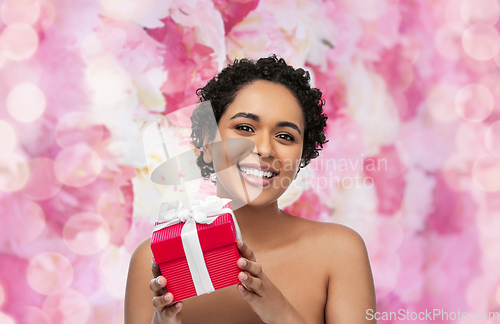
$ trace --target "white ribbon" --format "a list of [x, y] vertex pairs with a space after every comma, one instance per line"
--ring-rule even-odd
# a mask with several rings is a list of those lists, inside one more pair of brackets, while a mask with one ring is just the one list
[[161, 204], [157, 222], [162, 223], [155, 226], [153, 232], [185, 221], [185, 223], [181, 231], [181, 238], [187, 261], [196, 291], [198, 296], [199, 295], [215, 291], [205, 263], [195, 223], [210, 224], [219, 216], [223, 214], [231, 213], [235, 227], [237, 239], [241, 239], [241, 233], [233, 211], [229, 208], [223, 208], [231, 199], [220, 198], [216, 196], [210, 196], [204, 201], [197, 200], [192, 202], [190, 207], [184, 209], [181, 201], [176, 201], [172, 203], [164, 202]]

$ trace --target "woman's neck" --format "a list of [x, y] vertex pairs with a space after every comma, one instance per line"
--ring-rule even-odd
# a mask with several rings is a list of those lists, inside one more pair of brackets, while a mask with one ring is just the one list
[[282, 242], [285, 236], [286, 232], [285, 224], [288, 223], [284, 220], [289, 216], [279, 209], [276, 201], [264, 206], [257, 206], [250, 204], [242, 203], [238, 200], [234, 199], [219, 183], [217, 186], [217, 196], [221, 198], [228, 198], [233, 199], [231, 205], [242, 233], [243, 240], [251, 247], [254, 252], [261, 251], [265, 251], [277, 246]]
[[242, 233], [242, 239], [255, 251], [266, 251], [279, 244], [283, 240], [284, 230], [284, 218], [286, 218], [286, 213], [282, 212], [278, 207], [277, 201], [276, 201], [266, 206], [260, 206], [258, 207], [247, 205], [240, 207], [234, 211], [237, 220]]
[[264, 251], [270, 249], [274, 246], [278, 245], [283, 239], [283, 225], [284, 213], [279, 209], [276, 201], [271, 204], [261, 207], [255, 207], [247, 205], [240, 208], [235, 211], [234, 212], [242, 233], [243, 239], [254, 251]]

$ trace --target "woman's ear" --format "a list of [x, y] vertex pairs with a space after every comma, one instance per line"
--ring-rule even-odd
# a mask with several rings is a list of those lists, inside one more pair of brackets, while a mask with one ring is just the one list
[[203, 150], [203, 158], [204, 162], [208, 164], [213, 162], [212, 149], [211, 143], [210, 145], [209, 142], [208, 138], [206, 138], [204, 139]]

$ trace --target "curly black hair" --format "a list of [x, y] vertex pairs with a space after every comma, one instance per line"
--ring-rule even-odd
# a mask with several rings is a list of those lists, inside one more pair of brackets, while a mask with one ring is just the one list
[[[288, 65], [283, 58], [279, 58], [274, 54], [266, 58], [261, 58], [256, 61], [245, 58], [239, 60], [235, 59], [232, 65], [230, 64], [209, 81], [203, 88], [198, 88], [196, 92], [200, 102], [210, 101], [217, 125], [228, 106], [233, 102], [239, 90], [257, 80], [267, 80], [287, 87], [297, 99], [303, 111], [305, 122], [304, 141], [301, 168], [307, 166], [312, 159], [316, 158], [326, 142], [325, 132], [327, 117], [323, 110], [325, 102], [319, 89], [310, 87], [310, 76], [308, 72], [301, 68], [296, 69]], [[200, 104], [195, 110], [191, 118], [192, 126], [191, 143], [198, 150], [202, 148], [204, 135], [211, 139], [215, 138], [215, 125], [208, 125], [209, 119], [205, 118], [204, 110], [210, 106]], [[202, 150], [196, 162], [205, 181], [209, 179], [215, 183], [213, 163], [206, 163], [203, 159], [203, 152]]]

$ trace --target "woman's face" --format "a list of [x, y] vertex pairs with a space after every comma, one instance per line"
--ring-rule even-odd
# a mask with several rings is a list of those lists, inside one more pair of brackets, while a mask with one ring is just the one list
[[241, 205], [264, 206], [274, 202], [281, 196], [295, 178], [301, 161], [305, 124], [302, 110], [295, 96], [283, 85], [263, 80], [258, 80], [238, 91], [234, 101], [227, 107], [218, 124], [220, 134], [223, 145], [212, 145], [212, 154], [205, 155], [205, 162], [214, 162], [214, 168], [217, 174], [217, 195], [233, 198]]

